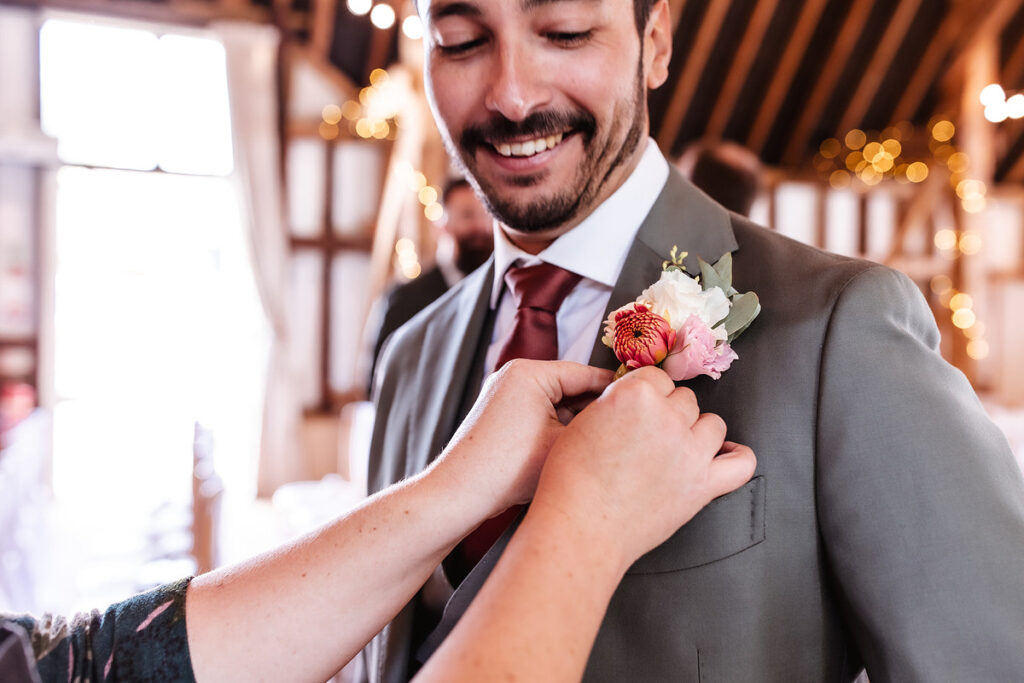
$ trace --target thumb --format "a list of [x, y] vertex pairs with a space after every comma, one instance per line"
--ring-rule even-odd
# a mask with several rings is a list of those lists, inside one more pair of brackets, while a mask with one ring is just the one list
[[753, 452], [749, 447], [731, 442], [725, 442], [722, 451], [709, 463], [708, 478], [709, 491], [716, 497], [726, 494], [742, 486], [752, 478], [756, 468], [756, 458]]

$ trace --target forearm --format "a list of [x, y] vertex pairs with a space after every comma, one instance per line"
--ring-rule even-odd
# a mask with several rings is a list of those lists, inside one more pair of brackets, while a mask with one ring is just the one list
[[556, 506], [533, 505], [485, 585], [450, 636], [417, 677], [417, 682], [446, 681], [515, 680], [579, 681], [609, 601], [628, 566], [610, 543], [608, 533], [597, 528], [598, 520], [572, 518]]
[[[189, 642], [198, 681], [259, 680], [322, 681], [334, 674], [408, 602], [444, 557], [482, 516], [455, 495], [454, 482], [447, 481], [445, 474], [432, 470], [371, 498], [349, 514], [281, 548], [234, 567], [194, 578], [188, 593], [187, 616]], [[438, 500], [451, 500], [451, 505], [437, 505]]]

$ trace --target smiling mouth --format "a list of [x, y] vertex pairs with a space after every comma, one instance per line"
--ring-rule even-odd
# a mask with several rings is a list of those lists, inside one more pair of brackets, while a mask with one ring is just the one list
[[522, 142], [506, 143], [492, 143], [493, 149], [500, 155], [504, 157], [530, 157], [558, 146], [563, 140], [565, 133], [558, 133], [558, 134], [527, 140]]

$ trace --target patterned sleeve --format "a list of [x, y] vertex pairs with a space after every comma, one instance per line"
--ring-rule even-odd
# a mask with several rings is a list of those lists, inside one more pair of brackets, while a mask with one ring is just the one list
[[96, 610], [74, 616], [71, 620], [48, 614], [39, 619], [26, 615], [0, 617], [20, 625], [29, 635], [41, 679], [45, 683], [53, 681], [93, 682], [120, 680], [139, 682], [194, 682], [188, 646], [185, 619], [185, 596], [190, 579], [186, 578], [135, 596], [127, 600], [110, 606], [103, 612]]

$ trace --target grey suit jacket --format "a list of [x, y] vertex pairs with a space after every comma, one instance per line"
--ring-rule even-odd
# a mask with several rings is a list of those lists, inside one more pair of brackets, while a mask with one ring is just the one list
[[[935, 322], [919, 290], [903, 275], [877, 264], [831, 255], [784, 238], [725, 211], [674, 172], [637, 235], [609, 303], [609, 311], [629, 301], [656, 279], [672, 245], [690, 252], [690, 273], [698, 254], [710, 262], [733, 250], [735, 287], [759, 294], [763, 313], [733, 346], [740, 357], [718, 382], [705, 377], [689, 381], [702, 409], [723, 416], [731, 439], [751, 446], [759, 458], [755, 478], [741, 489], [720, 498], [630, 569], [612, 600], [587, 665], [586, 681], [850, 681], [865, 665], [872, 681], [1007, 681], [1024, 679], [1024, 484], [1004, 438], [987, 418], [964, 376], [940, 358]], [[423, 469], [450, 438], [466, 395], [470, 366], [486, 319], [491, 272], [488, 267], [474, 274], [398, 332], [385, 353], [370, 468], [374, 491]], [[370, 680], [402, 681], [410, 654], [409, 635], [415, 604], [410, 604], [368, 649]], [[596, 341], [591, 364], [617, 367], [610, 351]], [[475, 587], [472, 574], [452, 598], [463, 603]]]

